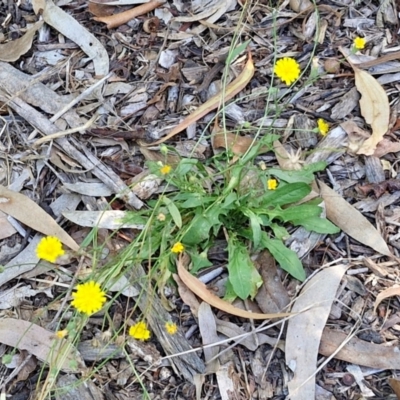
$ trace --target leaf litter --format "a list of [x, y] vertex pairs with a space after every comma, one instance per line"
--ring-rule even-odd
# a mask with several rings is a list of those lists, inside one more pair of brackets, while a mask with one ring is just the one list
[[[160, 354], [150, 345], [130, 343], [129, 350], [139, 371], [158, 373], [158, 398], [167, 398], [169, 378], [182, 385], [181, 398], [200, 398], [206, 390], [227, 399], [234, 390], [238, 398], [310, 398], [324, 395], [342, 399], [374, 394], [383, 398], [393, 398], [397, 380], [388, 370], [397, 369], [398, 321], [396, 313], [400, 213], [397, 194], [398, 108], [395, 99], [398, 68], [396, 51], [390, 54], [397, 15], [387, 4], [378, 10], [366, 4], [356, 4], [357, 14], [343, 4], [318, 4], [318, 13], [310, 1], [289, 1], [277, 6], [231, 1], [193, 1], [190, 5], [176, 0], [145, 2], [124, 14], [136, 1], [107, 2], [115, 13], [107, 27], [81, 13], [75, 3], [66, 5], [34, 0], [34, 11], [14, 5], [2, 26], [8, 35], [0, 37], [0, 116], [2, 164], [2, 209], [8, 222], [0, 225], [2, 272], [0, 281], [7, 305], [20, 314], [22, 319], [3, 318], [4, 323], [25, 334], [10, 340], [7, 330], [0, 341], [23, 354], [27, 351], [43, 363], [49, 362], [49, 347], [55, 332], [35, 326], [38, 309], [24, 306], [44, 292], [60, 295], [59, 287], [71, 285], [74, 273], [81, 280], [94, 269], [105, 266], [108, 255], [117, 254], [147, 227], [144, 221], [127, 221], [132, 209], [141, 209], [166, 187], [164, 180], [146, 170], [142, 154], [149, 161], [178, 165], [180, 158], [195, 155], [205, 164], [223, 149], [233, 152], [233, 166], [269, 131], [280, 136], [274, 143], [275, 153], [259, 148], [257, 162], [267, 167], [278, 181], [312, 183], [314, 172], [298, 173], [318, 162], [325, 162], [328, 169], [318, 169], [318, 184], [310, 197], [321, 195], [328, 218], [341, 228], [342, 234], [312, 234], [302, 227], [277, 233], [302, 259], [306, 277], [323, 267], [304, 287], [345, 264], [347, 279], [321, 282], [331, 290], [298, 292], [298, 282], [268, 260], [273, 259], [268, 252], [246, 256], [246, 268], [258, 268], [257, 282], [263, 283], [257, 292], [232, 304], [220, 298], [226, 295], [226, 240], [207, 249], [212, 262], [195, 278], [178, 261], [176, 279], [181, 296], [167, 285], [171, 272], [160, 278], [156, 308], [165, 320], [175, 318], [185, 331], [185, 340], [164, 336], [163, 321], [141, 295], [149, 286], [144, 269], [134, 278], [110, 271], [109, 289], [122, 301], [110, 312], [116, 331], [126, 315], [127, 297], [135, 300], [144, 315], [149, 308], [149, 323], [165, 356], [163, 367], [159, 365]], [[66, 265], [51, 266], [38, 263], [35, 250], [41, 234], [57, 236], [73, 252], [94, 237], [89, 228], [94, 228], [101, 247], [98, 265], [72, 257]], [[276, 48], [280, 57], [296, 57], [303, 70], [311, 59], [311, 76], [304, 75], [297, 87], [271, 86], [271, 79]], [[90, 321], [84, 333], [111, 357], [118, 347], [100, 335], [97, 323]], [[64, 311], [65, 302], [45, 300], [46, 312], [40, 322], [49, 327], [52, 317]], [[123, 360], [116, 369], [109, 361], [98, 373], [104, 378], [122, 383]], [[320, 321], [313, 334], [298, 340], [297, 335], [309, 332], [294, 325], [303, 318]], [[164, 202], [166, 209], [174, 215], [174, 225], [184, 227], [186, 222], [172, 203]], [[132, 383], [125, 398], [141, 398], [132, 372], [124, 380]], [[355, 52], [351, 49], [354, 38], [360, 34], [367, 39], [367, 49]], [[343, 50], [353, 69], [345, 63], [336, 44], [329, 39], [340, 30]], [[324, 138], [316, 132], [318, 117], [328, 121], [331, 128]], [[194, 348], [200, 355], [202, 342], [204, 359], [213, 365], [207, 376], [201, 358], [188, 356]], [[293, 381], [285, 386], [287, 374], [283, 360], [291, 367], [297, 358]], [[243, 15], [247, 21], [240, 28], [246, 37], [238, 41], [232, 36]], [[56, 368], [69, 372], [83, 371], [83, 363], [76, 368], [56, 361]], [[293, 314], [308, 294], [310, 309], [298, 315]], [[253, 188], [254, 176], [246, 174], [240, 188]], [[289, 319], [287, 331], [275, 324], [277, 315]], [[87, 360], [101, 360], [101, 355], [90, 345]], [[270, 317], [275, 321], [265, 333], [256, 330]], [[318, 353], [331, 359], [316, 372]], [[385, 370], [368, 375], [359, 365]], [[41, 289], [17, 285], [28, 279]], [[324, 316], [312, 304], [319, 301], [324, 304]], [[215, 118], [214, 132], [202, 130]], [[41, 336], [37, 350], [24, 342], [37, 340]], [[247, 294], [250, 285], [233, 282]], [[131, 324], [141, 315], [135, 312], [127, 318]], [[349, 334], [362, 318], [357, 336]], [[100, 132], [104, 137], [94, 139], [89, 130]], [[284, 247], [269, 246], [274, 256]], [[204, 187], [210, 190], [214, 182], [205, 179]], [[167, 157], [160, 151], [165, 143], [169, 147]], [[283, 100], [292, 108], [278, 110]], [[319, 48], [306, 47], [314, 40], [319, 42]], [[215, 372], [219, 388], [210, 384]], [[285, 255], [277, 265], [291, 262]], [[234, 344], [227, 348], [223, 341], [228, 338]], [[28, 26], [20, 22], [21, 9]], [[191, 258], [202, 266], [203, 258]], [[356, 382], [348, 386], [349, 374]], [[21, 164], [29, 174], [24, 179]], [[184, 138], [184, 130], [194, 145]], [[129, 135], [113, 135], [119, 131]]]

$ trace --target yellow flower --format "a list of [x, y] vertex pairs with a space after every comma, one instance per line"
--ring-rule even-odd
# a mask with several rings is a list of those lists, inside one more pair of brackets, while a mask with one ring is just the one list
[[366, 38], [356, 37], [353, 42], [353, 46], [358, 50], [360, 50], [364, 49], [366, 42]]
[[171, 250], [174, 253], [182, 253], [184, 250], [185, 249], [182, 243], [178, 242], [174, 244]]
[[150, 332], [147, 328], [147, 326], [145, 322], [141, 321], [130, 327], [129, 331], [129, 335], [134, 338], [138, 340], [148, 340], [150, 337]]
[[276, 179], [268, 179], [267, 184], [268, 190], [276, 190], [277, 186], [278, 186], [278, 183]]
[[178, 329], [176, 324], [170, 321], [169, 321], [165, 323], [165, 327], [168, 334], [173, 335], [177, 332], [177, 328]]
[[288, 85], [292, 84], [294, 82], [299, 78], [300, 74], [300, 67], [298, 63], [295, 59], [286, 57], [285, 58], [278, 60], [274, 68], [274, 73], [284, 82]]
[[317, 120], [318, 128], [319, 131], [322, 136], [324, 136], [328, 133], [329, 129], [329, 124], [324, 120], [320, 118], [320, 119]]
[[160, 171], [162, 175], [166, 175], [169, 174], [172, 169], [172, 167], [168, 165], [165, 165], [160, 168]]
[[64, 330], [57, 331], [55, 334], [55, 335], [58, 339], [62, 339], [66, 337], [68, 334], [68, 330], [64, 329]]
[[54, 263], [58, 257], [63, 255], [65, 252], [62, 247], [61, 241], [57, 237], [51, 236], [47, 236], [42, 238], [36, 248], [36, 253], [38, 258]]
[[80, 312], [88, 315], [88, 316], [101, 310], [106, 300], [105, 292], [102, 291], [100, 285], [94, 281], [90, 281], [85, 283], [77, 285], [76, 292], [72, 293], [72, 297], [75, 299], [70, 303], [74, 307]]

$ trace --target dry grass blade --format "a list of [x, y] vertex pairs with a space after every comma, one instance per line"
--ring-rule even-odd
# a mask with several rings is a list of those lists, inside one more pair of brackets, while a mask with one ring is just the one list
[[183, 256], [178, 259], [177, 263], [178, 275], [185, 285], [194, 293], [204, 301], [212, 306], [229, 314], [238, 316], [243, 318], [256, 319], [268, 319], [286, 317], [293, 314], [290, 313], [274, 313], [268, 314], [258, 313], [254, 313], [240, 309], [234, 306], [211, 293], [207, 288], [205, 284], [192, 275], [185, 269], [184, 264], [189, 261], [187, 256]]
[[210, 112], [220, 106], [222, 101], [226, 101], [232, 98], [247, 86], [254, 74], [254, 65], [252, 59], [251, 53], [249, 52], [247, 63], [241, 74], [232, 82], [228, 85], [225, 91], [214, 96], [206, 102], [196, 109], [196, 111], [187, 117], [166, 136], [159, 140], [150, 144], [142, 144], [145, 146], [151, 146], [158, 145], [168, 140], [181, 132], [190, 125], [209, 113]]

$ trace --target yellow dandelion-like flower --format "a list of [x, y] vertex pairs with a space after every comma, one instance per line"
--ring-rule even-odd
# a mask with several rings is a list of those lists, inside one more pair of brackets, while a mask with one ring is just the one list
[[80, 312], [88, 315], [88, 316], [97, 312], [100, 311], [106, 301], [105, 292], [101, 290], [100, 285], [96, 282], [90, 281], [85, 283], [77, 285], [76, 292], [72, 293], [72, 297], [75, 299], [70, 303], [74, 307]]
[[58, 331], [55, 334], [55, 336], [59, 339], [61, 339], [65, 338], [68, 334], [68, 330], [66, 329]]
[[129, 331], [129, 335], [135, 339], [144, 341], [149, 339], [151, 334], [149, 330], [147, 328], [147, 324], [143, 321], [141, 321], [130, 327]]
[[176, 324], [170, 321], [169, 321], [165, 323], [165, 327], [168, 334], [173, 335], [177, 332], [178, 329]]
[[278, 60], [274, 68], [274, 73], [284, 82], [289, 85], [296, 81], [299, 77], [301, 72], [300, 67], [298, 63], [295, 59], [286, 57], [285, 58]]
[[319, 131], [322, 136], [324, 136], [328, 133], [329, 129], [329, 125], [326, 121], [321, 118], [317, 120], [318, 128]]
[[38, 258], [54, 263], [58, 257], [63, 255], [65, 252], [62, 247], [62, 243], [57, 237], [51, 236], [46, 236], [41, 239], [36, 248], [36, 253]]
[[278, 183], [276, 179], [268, 179], [267, 184], [268, 190], [276, 190], [277, 186], [278, 186]]
[[174, 253], [179, 254], [177, 253], [182, 253], [184, 250], [185, 249], [182, 243], [178, 242], [174, 244], [171, 250]]
[[165, 165], [160, 168], [160, 171], [162, 175], [166, 175], [170, 173], [172, 169], [172, 167], [168, 165]]
[[356, 37], [353, 42], [353, 46], [358, 50], [360, 50], [364, 49], [366, 42], [366, 38]]

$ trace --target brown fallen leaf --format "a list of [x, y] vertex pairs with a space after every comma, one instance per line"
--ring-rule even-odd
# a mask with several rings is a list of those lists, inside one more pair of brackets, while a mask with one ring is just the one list
[[264, 250], [258, 256], [254, 263], [262, 278], [263, 284], [259, 289], [255, 299], [261, 310], [266, 313], [273, 312], [278, 312], [286, 308], [290, 301], [290, 299], [287, 290], [283, 285], [279, 275], [275, 260], [268, 251]]
[[32, 42], [35, 34], [42, 26], [45, 21], [41, 20], [32, 25], [26, 32], [23, 36], [15, 40], [8, 42], [4, 44], [0, 44], [0, 61], [9, 62], [13, 62], [19, 59], [20, 56], [26, 53], [30, 50], [32, 46]]
[[294, 372], [293, 378], [288, 383], [289, 394], [291, 400], [309, 400], [315, 398], [315, 371], [317, 367], [318, 351], [322, 333], [331, 310], [332, 304], [335, 299], [337, 290], [342, 278], [348, 267], [344, 265], [337, 265], [337, 266], [326, 268], [321, 271], [306, 283], [295, 303], [292, 309], [293, 312], [298, 312], [307, 308], [311, 308], [310, 310], [295, 316], [288, 321], [288, 327], [286, 337], [285, 353], [287, 366]]
[[391, 140], [383, 138], [385, 139], [381, 140], [376, 149], [373, 155], [378, 158], [380, 158], [389, 153], [396, 153], [400, 151], [400, 142], [392, 142]]
[[142, 15], [146, 14], [151, 11], [165, 3], [165, 0], [152, 0], [148, 2], [135, 7], [129, 10], [116, 14], [108, 16], [100, 17], [96, 17], [92, 18], [96, 21], [106, 23], [108, 29], [112, 29], [120, 26], [126, 23], [132, 19]]
[[0, 186], [0, 210], [16, 219], [35, 230], [49, 236], [56, 236], [59, 240], [70, 248], [75, 251], [79, 251], [79, 246], [71, 236], [57, 224], [57, 222], [33, 201], [28, 197], [17, 192], [12, 191], [1, 185]]
[[254, 74], [254, 66], [251, 54], [249, 51], [248, 55], [248, 59], [244, 69], [238, 77], [226, 87], [226, 90], [214, 96], [200, 106], [191, 114], [187, 117], [179, 124], [167, 135], [159, 140], [150, 144], [142, 143], [142, 146], [151, 146], [158, 145], [168, 140], [181, 132], [190, 125], [221, 105], [221, 100], [227, 101], [243, 90], [243, 88], [247, 86]]
[[[257, 144], [257, 141], [250, 137], [240, 136], [240, 135], [227, 132], [216, 132], [211, 134], [211, 139], [212, 147], [214, 151], [221, 148], [230, 150], [236, 155], [241, 155], [245, 154], [252, 145]], [[265, 146], [259, 149], [259, 154], [264, 153], [271, 150]]]
[[376, 298], [374, 305], [374, 312], [376, 312], [376, 310], [380, 303], [385, 299], [389, 297], [398, 296], [400, 296], [400, 286], [395, 286], [397, 287], [391, 287], [386, 289], [379, 293], [377, 297]]
[[400, 380], [393, 378], [389, 378], [389, 384], [395, 393], [397, 397], [398, 400], [400, 400]]
[[326, 212], [327, 218], [340, 228], [346, 233], [354, 239], [370, 247], [383, 255], [390, 256], [392, 255], [385, 241], [375, 227], [356, 209], [351, 205], [342, 197], [324, 183], [318, 180], [319, 192], [326, 205]]
[[378, 183], [367, 184], [362, 186], [358, 186], [358, 189], [365, 195], [366, 195], [372, 191], [377, 198], [381, 197], [387, 190], [390, 193], [392, 193], [400, 190], [400, 179], [388, 179], [388, 180]]
[[355, 74], [355, 82], [357, 89], [361, 94], [360, 105], [361, 113], [368, 124], [371, 125], [372, 131], [372, 136], [363, 143], [357, 153], [358, 154], [372, 155], [374, 152], [378, 144], [383, 138], [389, 128], [390, 107], [388, 97], [385, 91], [378, 81], [368, 73], [354, 66], [353, 67]]
[[112, 15], [115, 9], [115, 6], [111, 5], [95, 3], [96, 2], [89, 1], [88, 6], [88, 11], [92, 14], [97, 17], [103, 17]]
[[[355, 338], [352, 338], [346, 343], [334, 357], [337, 359], [354, 364], [380, 369], [400, 369], [400, 360], [398, 347], [396, 346], [389, 347], [384, 344], [380, 345]], [[347, 334], [326, 327], [323, 332], [319, 351], [320, 354], [327, 357], [331, 356], [348, 338]]]
[[84, 367], [84, 363], [78, 352], [71, 343], [64, 339], [55, 339], [54, 333], [43, 328], [28, 321], [21, 320], [10, 318], [0, 319], [0, 342], [8, 346], [22, 350], [26, 350], [42, 361], [50, 364], [51, 368], [56, 371], [60, 369], [65, 372], [78, 372]]
[[208, 290], [205, 284], [192, 275], [186, 270], [184, 265], [189, 263], [189, 258], [186, 254], [177, 259], [177, 268], [179, 277], [188, 288], [205, 302], [212, 306], [229, 314], [238, 316], [243, 318], [256, 319], [267, 319], [287, 317], [294, 314], [288, 313], [276, 313], [270, 314], [254, 313], [240, 309], [225, 301], [218, 297]]

